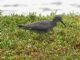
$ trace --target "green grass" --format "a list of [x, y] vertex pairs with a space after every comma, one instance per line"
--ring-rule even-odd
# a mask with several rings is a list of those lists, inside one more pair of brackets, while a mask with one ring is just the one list
[[78, 16], [74, 14], [69, 14], [67, 15], [63, 14], [62, 16], [63, 20], [66, 25], [66, 27], [63, 26], [60, 22], [58, 23], [57, 24], [50, 32], [43, 34], [41, 34], [41, 35], [33, 31], [26, 30], [18, 28], [17, 25], [18, 24], [24, 23], [28, 23], [42, 20], [48, 19], [48, 20], [52, 19], [55, 14], [51, 14], [50, 16], [40, 16], [42, 15], [37, 16], [34, 14], [30, 14], [26, 16], [20, 15], [21, 16], [17, 15], [5, 16], [0, 15], [0, 60], [80, 60], [80, 16]]

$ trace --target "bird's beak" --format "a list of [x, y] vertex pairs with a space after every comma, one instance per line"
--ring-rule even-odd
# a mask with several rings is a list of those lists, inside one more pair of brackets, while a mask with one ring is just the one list
[[62, 23], [66, 28], [66, 26], [62, 20], [59, 21]]

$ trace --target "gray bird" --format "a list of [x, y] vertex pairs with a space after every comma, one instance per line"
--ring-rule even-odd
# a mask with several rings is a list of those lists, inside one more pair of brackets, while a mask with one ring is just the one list
[[28, 24], [19, 24], [18, 27], [30, 30], [40, 31], [41, 32], [42, 31], [43, 32], [51, 30], [56, 24], [59, 20], [64, 26], [67, 26], [63, 23], [62, 18], [60, 15], [56, 15], [51, 21], [47, 20], [44, 20], [35, 22]]

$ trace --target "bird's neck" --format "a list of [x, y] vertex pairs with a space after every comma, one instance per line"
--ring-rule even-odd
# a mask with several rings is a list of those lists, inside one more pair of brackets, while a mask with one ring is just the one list
[[55, 24], [56, 26], [57, 20], [53, 19], [51, 23], [54, 27]]

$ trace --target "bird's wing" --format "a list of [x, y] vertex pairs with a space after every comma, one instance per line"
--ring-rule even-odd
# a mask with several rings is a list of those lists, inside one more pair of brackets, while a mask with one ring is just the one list
[[25, 28], [34, 29], [48, 29], [51, 25], [50, 26], [50, 21], [48, 21], [44, 20], [44, 21], [33, 22], [33, 23], [25, 25], [27, 27]]

